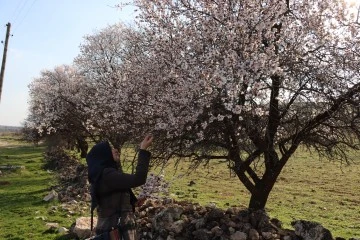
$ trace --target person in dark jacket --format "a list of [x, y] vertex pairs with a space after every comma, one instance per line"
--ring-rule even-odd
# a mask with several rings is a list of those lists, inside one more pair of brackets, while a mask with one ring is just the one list
[[137, 200], [131, 189], [145, 184], [147, 176], [151, 154], [147, 149], [151, 144], [153, 139], [152, 135], [147, 135], [140, 144], [140, 149], [138, 153], [138, 160], [135, 173], [131, 174], [124, 173], [121, 168], [118, 151], [110, 146], [109, 142], [105, 141], [97, 144], [93, 147], [87, 155], [86, 159], [88, 166], [88, 177], [92, 190], [92, 198], [95, 198], [95, 206], [92, 206], [92, 210], [97, 204], [97, 211], [98, 221], [95, 229], [97, 235], [111, 231], [113, 229], [120, 229], [118, 234], [120, 235], [119, 239], [132, 240], [136, 240], [136, 234], [134, 212], [134, 207]]

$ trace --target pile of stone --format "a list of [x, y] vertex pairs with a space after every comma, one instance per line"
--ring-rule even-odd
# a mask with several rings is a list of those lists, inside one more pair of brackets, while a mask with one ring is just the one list
[[275, 239], [288, 239], [286, 240], [297, 239], [294, 231], [281, 229], [281, 224], [279, 220], [269, 218], [265, 211], [251, 211], [247, 209], [242, 209], [234, 207], [224, 210], [217, 208], [213, 205], [203, 206], [186, 202], [178, 202], [171, 200], [149, 200], [142, 206], [137, 211], [140, 236], [143, 240], [149, 239], [170, 240], [174, 239], [181, 240], [189, 239], [208, 240], [244, 240], [249, 239], [253, 240], [264, 239], [270, 240]]
[[45, 168], [49, 170], [55, 171], [57, 176], [59, 180], [59, 184], [53, 188], [58, 194], [57, 198], [62, 202], [81, 201], [90, 201], [89, 186], [87, 179], [87, 168], [84, 164], [80, 163], [76, 157], [69, 155], [63, 150], [59, 148], [53, 148], [45, 153]]
[[[318, 223], [301, 220], [292, 222], [294, 230], [287, 229], [283, 229], [279, 220], [270, 218], [264, 210], [254, 211], [232, 207], [225, 210], [220, 209], [213, 205], [205, 206], [187, 202], [181, 202], [168, 199], [163, 200], [147, 200], [144, 205], [136, 209], [138, 232], [141, 240], [186, 240], [190, 239], [197, 240], [335, 240], [345, 240], [342, 238], [333, 238], [331, 232]], [[72, 230], [72, 234], [81, 239], [89, 237], [90, 231], [89, 227], [90, 219], [82, 217], [78, 219]], [[354, 238], [351, 240], [358, 240]]]
[[89, 188], [89, 184], [87, 180], [87, 168], [83, 165], [79, 165], [75, 167], [69, 167], [58, 173], [60, 180], [60, 184], [56, 188], [59, 195], [59, 200], [62, 202], [81, 201], [89, 202], [91, 199], [89, 192], [90, 192]]

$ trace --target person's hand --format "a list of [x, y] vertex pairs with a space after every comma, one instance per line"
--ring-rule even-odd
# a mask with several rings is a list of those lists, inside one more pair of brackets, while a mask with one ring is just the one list
[[140, 144], [140, 149], [145, 150], [151, 145], [153, 138], [153, 136], [151, 135], [146, 135], [142, 142]]

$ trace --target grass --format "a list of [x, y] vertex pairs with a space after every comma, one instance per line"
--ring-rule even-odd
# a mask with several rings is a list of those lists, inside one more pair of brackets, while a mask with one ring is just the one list
[[[291, 221], [300, 219], [315, 221], [320, 223], [331, 231], [333, 235], [345, 238], [360, 237], [360, 163], [344, 166], [312, 157], [306, 152], [297, 152], [284, 169], [268, 200], [267, 209], [270, 216], [278, 219], [283, 222], [284, 227], [291, 229]], [[56, 222], [69, 229], [79, 214], [70, 216], [60, 210], [52, 211], [53, 206], [59, 206], [59, 202], [43, 202], [43, 198], [56, 183], [53, 173], [42, 170], [44, 146], [37, 147], [18, 141], [15, 136], [0, 135], [0, 165], [22, 165], [26, 168], [12, 171], [4, 171], [0, 179], [0, 239], [18, 240], [23, 239], [62, 239], [61, 235], [48, 230], [45, 224], [49, 222]], [[189, 175], [184, 175], [188, 163], [184, 161], [175, 172], [171, 164], [165, 168], [165, 179], [170, 182], [170, 196], [180, 200], [186, 200], [206, 205], [211, 202], [224, 209], [230, 206], [247, 207], [250, 195], [245, 188], [236, 177], [230, 175], [229, 171], [223, 163], [213, 164], [206, 167], [201, 167]], [[151, 172], [159, 173], [160, 169], [152, 169]], [[356, 158], [360, 153], [355, 153]], [[196, 183], [191, 185], [190, 181]]]
[[281, 176], [270, 197], [268, 208], [268, 212], [273, 216], [278, 218], [284, 222], [288, 223], [295, 219], [302, 219], [315, 221], [321, 223], [332, 232], [334, 236], [351, 237], [360, 237], [360, 220], [359, 216], [360, 212], [360, 168], [359, 163], [348, 166], [342, 166], [338, 163], [331, 162], [310, 157], [307, 153], [300, 152], [296, 154], [292, 160], [284, 169]]
[[60, 204], [57, 202], [46, 202], [42, 200], [56, 183], [53, 173], [48, 172], [42, 169], [44, 146], [35, 147], [29, 144], [24, 144], [12, 137], [4, 135], [0, 135], [0, 165], [15, 165], [24, 166], [24, 169], [8, 170], [2, 170], [2, 176], [0, 176], [0, 235], [0, 239], [16, 240], [29, 239], [52, 239], [61, 238], [61, 235], [49, 230], [46, 226], [46, 223], [55, 222], [62, 226], [69, 228], [73, 222], [75, 222], [76, 216], [70, 218], [60, 211], [54, 211], [52, 207]]

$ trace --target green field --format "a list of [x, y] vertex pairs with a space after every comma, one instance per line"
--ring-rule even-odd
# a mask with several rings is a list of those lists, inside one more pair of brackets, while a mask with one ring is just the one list
[[[290, 221], [299, 219], [317, 221], [330, 230], [334, 237], [338, 236], [343, 238], [360, 237], [360, 153], [353, 153], [357, 164], [347, 165], [336, 164], [325, 160], [320, 161], [317, 157], [312, 157], [306, 152], [297, 152], [284, 169], [270, 196], [267, 207], [269, 215], [282, 221], [285, 228], [291, 228]], [[43, 202], [43, 198], [56, 183], [53, 173], [42, 169], [44, 146], [35, 146], [19, 141], [14, 136], [0, 135], [0, 165], [22, 165], [25, 169], [3, 170], [0, 179], [0, 239], [10, 239], [14, 240], [29, 239], [64, 239], [61, 235], [48, 230], [45, 224], [49, 222], [55, 222], [69, 229], [80, 213], [69, 215], [59, 207], [60, 202]], [[236, 177], [230, 175], [229, 171], [223, 163], [215, 163], [197, 170], [189, 175], [184, 175], [187, 164], [184, 160], [176, 172], [171, 165], [165, 168], [165, 178], [171, 182], [170, 189], [170, 196], [175, 198], [199, 203], [203, 205], [214, 203], [219, 207], [224, 208], [235, 206], [246, 208], [249, 200], [249, 194]], [[153, 173], [158, 173], [160, 169], [151, 169]], [[190, 186], [190, 181], [196, 183]]]
[[[319, 160], [317, 156], [311, 157], [309, 153], [305, 152], [297, 152], [284, 169], [277, 182], [269, 198], [266, 209], [270, 216], [279, 219], [285, 228], [293, 229], [290, 224], [294, 220], [304, 220], [315, 221], [320, 223], [331, 231], [334, 237], [341, 237], [348, 238], [355, 237], [360, 238], [360, 154], [357, 152], [357, 162], [347, 166], [325, 160]], [[223, 163], [217, 165], [213, 165], [205, 169], [199, 170], [189, 176], [177, 178], [173, 183], [171, 191], [174, 196], [200, 203], [204, 205], [214, 201], [218, 207], [225, 208], [233, 205], [247, 208], [250, 197], [249, 193], [236, 176], [230, 176], [229, 171]], [[181, 175], [180, 170], [174, 174], [172, 170], [168, 169], [166, 176]], [[197, 183], [192, 186], [188, 186], [191, 180]]]

